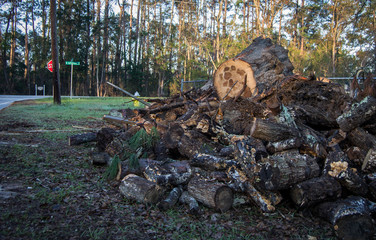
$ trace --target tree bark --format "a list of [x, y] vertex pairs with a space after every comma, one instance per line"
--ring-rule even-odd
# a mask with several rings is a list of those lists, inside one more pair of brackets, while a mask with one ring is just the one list
[[295, 129], [287, 126], [284, 124], [282, 124], [268, 120], [264, 120], [260, 118], [254, 118], [254, 119], [250, 134], [252, 137], [266, 141], [274, 142], [288, 139], [299, 136], [299, 132]]
[[121, 193], [127, 198], [143, 203], [153, 203], [151, 204], [157, 203], [160, 199], [162, 195], [164, 190], [158, 185], [143, 178], [133, 174], [129, 174], [122, 180], [119, 188]]
[[209, 182], [198, 178], [194, 178], [189, 182], [188, 186], [188, 190], [189, 194], [202, 203], [208, 207], [213, 208], [222, 212], [229, 210], [232, 206], [233, 202], [233, 194], [231, 189], [226, 185], [214, 182]]
[[57, 30], [56, 9], [56, 0], [50, 0], [50, 11], [51, 33], [51, 50], [52, 54], [53, 70], [53, 94], [54, 104], [56, 104], [60, 105], [61, 103], [60, 83], [59, 64], [58, 46], [57, 39]]
[[326, 200], [336, 199], [340, 197], [342, 192], [342, 188], [339, 182], [332, 177], [326, 176], [321, 176], [321, 177], [309, 179], [309, 180], [299, 183], [293, 187], [290, 191], [290, 196], [292, 200], [297, 206], [302, 207], [308, 207], [323, 201]]
[[78, 145], [84, 143], [96, 141], [97, 137], [97, 133], [91, 132], [89, 133], [79, 134], [71, 136], [68, 139], [68, 144], [69, 146]]

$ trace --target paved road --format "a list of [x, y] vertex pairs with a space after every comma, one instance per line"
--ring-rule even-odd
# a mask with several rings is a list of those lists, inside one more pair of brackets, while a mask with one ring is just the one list
[[37, 99], [49, 97], [51, 96], [43, 96], [25, 95], [0, 95], [0, 110], [8, 106], [14, 102], [17, 101], [28, 100], [33, 99]]

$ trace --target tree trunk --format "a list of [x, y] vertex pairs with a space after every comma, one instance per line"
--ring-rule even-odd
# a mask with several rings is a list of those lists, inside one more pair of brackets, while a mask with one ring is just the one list
[[60, 105], [61, 103], [60, 83], [59, 64], [58, 46], [57, 39], [57, 31], [56, 10], [56, 0], [50, 0], [50, 11], [51, 33], [51, 50], [52, 54], [53, 70], [53, 94], [54, 104], [56, 104]]
[[97, 137], [97, 133], [91, 132], [90, 133], [86, 133], [74, 135], [69, 137], [68, 140], [68, 144], [69, 146], [78, 145], [84, 143], [96, 141]]
[[29, 72], [29, 49], [28, 32], [28, 10], [26, 10], [25, 17], [25, 53], [24, 57], [25, 61], [25, 66], [24, 77], [27, 88], [27, 91], [30, 96], [30, 94], [31, 88]]
[[287, 189], [292, 186], [300, 182], [319, 176], [320, 172], [320, 168], [315, 159], [307, 155], [302, 155], [296, 150], [291, 150], [271, 155], [261, 166], [261, 168], [258, 173], [259, 181], [258, 185], [263, 188], [269, 190], [280, 190]]
[[127, 198], [143, 203], [150, 203], [154, 204], [159, 201], [163, 193], [163, 189], [159, 186], [154, 183], [147, 180], [143, 178], [133, 174], [129, 174], [122, 180], [119, 188], [121, 193]]
[[255, 118], [253, 122], [253, 123], [250, 134], [252, 137], [266, 141], [276, 142], [288, 139], [299, 136], [299, 132], [296, 129], [289, 127], [284, 124], [279, 123], [270, 121], [271, 120], [264, 120], [260, 118]]
[[246, 97], [250, 97], [267, 90], [276, 82], [292, 74], [293, 66], [288, 57], [288, 52], [281, 45], [274, 45], [270, 39], [264, 39], [260, 37], [252, 41], [254, 42], [234, 58], [227, 61], [220, 65], [213, 77], [213, 83], [218, 95], [222, 99], [225, 97], [231, 98], [236, 97], [246, 84], [246, 90], [240, 95]]
[[308, 207], [323, 201], [326, 200], [336, 199], [340, 197], [342, 192], [342, 188], [339, 182], [332, 177], [326, 176], [322, 176], [317, 178], [313, 178], [295, 185], [290, 191], [290, 196], [292, 200], [297, 206], [302, 207]]
[[372, 239], [372, 237], [375, 232], [375, 225], [370, 214], [375, 212], [375, 203], [361, 197], [355, 196], [351, 196], [345, 199], [340, 199], [334, 202], [329, 202], [323, 203], [314, 208], [314, 214], [325, 219], [331, 223], [338, 238], [347, 240], [352, 239]]
[[222, 212], [229, 210], [232, 206], [233, 202], [233, 194], [231, 189], [227, 186], [223, 184], [213, 182], [209, 182], [198, 178], [194, 178], [189, 182], [188, 186], [188, 190], [189, 194], [202, 203], [208, 207], [213, 208]]

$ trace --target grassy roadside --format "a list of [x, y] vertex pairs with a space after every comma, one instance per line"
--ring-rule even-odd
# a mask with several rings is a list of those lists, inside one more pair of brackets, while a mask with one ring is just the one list
[[61, 106], [51, 105], [52, 99], [43, 99], [18, 103], [0, 112], [0, 223], [0, 239], [306, 239], [311, 236], [321, 240], [333, 237], [328, 225], [318, 220], [304, 217], [298, 212], [282, 206], [277, 213], [263, 216], [254, 206], [241, 206], [222, 214], [204, 208], [204, 214], [197, 217], [189, 215], [185, 207], [180, 205], [165, 212], [159, 211], [156, 207], [136, 203], [123, 198], [119, 193], [116, 182], [107, 182], [103, 177], [106, 168], [93, 167], [90, 163], [90, 153], [95, 150], [95, 143], [88, 143], [83, 145], [71, 147], [67, 145], [67, 137], [81, 132], [76, 126], [87, 128], [101, 128], [105, 124], [100, 118], [112, 109], [121, 109], [133, 106], [129, 98], [95, 98], [73, 99], [64, 98]]

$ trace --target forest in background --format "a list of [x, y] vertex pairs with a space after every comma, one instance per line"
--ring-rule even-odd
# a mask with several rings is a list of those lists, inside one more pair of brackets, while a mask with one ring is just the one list
[[209, 80], [217, 68], [221, 63], [238, 54], [260, 36], [267, 37], [289, 50], [289, 56], [295, 68], [295, 73], [305, 76], [315, 72], [316, 76], [335, 77], [353, 77], [356, 70], [368, 61], [369, 71], [375, 71], [376, 39], [376, 1], [371, 0], [175, 0], [29, 0], [19, 1], [0, 0], [0, 94], [35, 94], [35, 85], [46, 85], [46, 94], [52, 94], [52, 75], [47, 68], [47, 64], [51, 59], [50, 1], [56, 2], [57, 10], [57, 37], [60, 67], [61, 95], [69, 95], [71, 74], [71, 65], [66, 65], [66, 61], [80, 62], [80, 66], [74, 66], [73, 77], [73, 95], [112, 96], [122, 94], [105, 84], [107, 81], [119, 86], [132, 93], [137, 91], [143, 96], [166, 96], [180, 91], [180, 81]]

